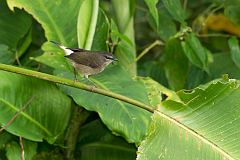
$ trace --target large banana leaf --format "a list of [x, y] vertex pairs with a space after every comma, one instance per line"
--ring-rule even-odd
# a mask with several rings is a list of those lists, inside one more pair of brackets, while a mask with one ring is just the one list
[[[14, 135], [21, 136], [27, 139], [35, 141], [41, 141], [46, 138], [50, 142], [54, 142], [59, 135], [63, 132], [67, 125], [70, 114], [71, 100], [69, 98], [56, 88], [56, 86], [48, 82], [11, 73], [0, 71], [0, 112], [1, 114], [0, 119], [0, 123], [2, 127], [7, 125], [6, 130]], [[18, 113], [18, 117], [10, 123], [11, 119]]]
[[154, 114], [152, 123], [147, 137], [142, 143], [138, 150], [138, 160], [152, 159], [171, 160], [235, 160], [240, 159], [240, 133], [239, 129], [240, 125], [240, 93], [239, 82], [232, 80], [225, 81], [221, 80], [222, 81], [216, 81], [206, 85], [201, 88], [197, 88], [191, 92], [183, 91], [177, 93], [182, 102], [178, 102], [171, 100], [167, 100], [163, 102], [161, 107]]

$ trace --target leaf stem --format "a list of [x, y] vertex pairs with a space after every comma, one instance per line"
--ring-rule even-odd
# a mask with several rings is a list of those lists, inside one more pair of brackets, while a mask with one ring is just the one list
[[214, 34], [195, 34], [199, 37], [205, 37], [203, 38], [208, 37], [226, 37], [227, 38], [232, 36], [228, 34], [214, 33], [216, 34], [212, 33]]
[[23, 139], [20, 135], [19, 140], [19, 141], [21, 148], [21, 160], [25, 160], [25, 155], [24, 148]]
[[159, 40], [157, 40], [155, 41], [141, 52], [139, 55], [135, 60], [136, 63], [139, 59], [140, 59], [153, 48], [158, 45], [163, 45], [163, 43]]
[[89, 112], [83, 108], [74, 104], [73, 105], [73, 110], [70, 123], [69, 124], [66, 134], [65, 139], [65, 144], [67, 148], [66, 148], [65, 152], [65, 156], [66, 160], [73, 160], [75, 159], [74, 156], [76, 146], [79, 133], [80, 129], [80, 128], [84, 123], [89, 116], [90, 114], [90, 112]]
[[154, 111], [153, 107], [136, 100], [130, 98], [123, 95], [118, 94], [113, 92], [87, 85], [83, 83], [79, 82], [75, 82], [75, 81], [60, 77], [55, 76], [48, 74], [27, 69], [22, 68], [4, 64], [0, 64], [0, 70], [2, 70], [15, 73], [29, 76], [53, 82], [77, 88], [91, 92], [92, 92], [110, 97], [133, 105], [153, 113]]

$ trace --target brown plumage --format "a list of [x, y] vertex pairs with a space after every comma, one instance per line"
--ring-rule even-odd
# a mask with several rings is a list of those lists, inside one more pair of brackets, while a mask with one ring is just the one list
[[111, 53], [105, 52], [94, 52], [88, 51], [84, 50], [86, 51], [80, 51], [76, 52], [76, 51], [69, 55], [64, 56], [67, 57], [71, 61], [73, 65], [76, 70], [81, 72], [85, 77], [89, 77], [87, 76], [97, 74], [104, 70], [106, 66], [115, 60], [116, 60]]
[[102, 51], [91, 51], [78, 48], [67, 48], [55, 42], [51, 41], [52, 42], [57, 45], [65, 51], [65, 57], [69, 59], [73, 65], [73, 66], [77, 72], [78, 71], [84, 75], [84, 77], [88, 78], [89, 75], [92, 75], [97, 74], [103, 71], [107, 65], [117, 60], [111, 53]]

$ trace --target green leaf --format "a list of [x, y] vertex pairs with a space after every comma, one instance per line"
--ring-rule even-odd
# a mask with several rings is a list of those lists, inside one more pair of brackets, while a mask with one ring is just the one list
[[107, 159], [116, 160], [123, 160], [121, 159], [131, 160], [135, 159], [136, 155], [136, 149], [134, 145], [132, 144], [127, 143], [125, 140], [120, 137], [115, 136], [112, 134], [110, 132], [99, 120], [95, 120], [82, 127], [81, 126], [80, 133], [81, 133], [79, 137], [78, 142], [76, 149], [76, 151], [78, 159], [91, 160], [99, 160], [103, 159], [103, 160]]
[[136, 77], [136, 81], [137, 80], [143, 83], [145, 87], [148, 94], [148, 97], [150, 104], [156, 108], [159, 106], [162, 100], [162, 88], [158, 87], [159, 83], [158, 83], [150, 78], [146, 77], [147, 78], [143, 77]]
[[159, 28], [159, 19], [158, 10], [156, 6], [159, 0], [145, 0], [145, 2], [147, 5], [149, 9], [150, 13], [153, 18], [155, 22], [155, 28]]
[[80, 48], [84, 48], [90, 50], [92, 45], [96, 27], [98, 16], [98, 12], [99, 0], [84, 0], [81, 5], [80, 9], [79, 10], [78, 21], [77, 25], [78, 37], [78, 44]]
[[13, 140], [14, 136], [9, 133], [5, 131], [2, 131], [0, 134], [0, 150], [3, 149], [5, 149], [8, 143]]
[[240, 3], [239, 5], [240, 0], [239, 2], [237, 2], [238, 4], [229, 5], [225, 6], [224, 13], [224, 15], [228, 17], [231, 21], [238, 25], [240, 25], [240, 9], [239, 11], [240, 7]]
[[[136, 56], [135, 39], [134, 32], [134, 19], [135, 1], [130, 0], [126, 1], [112, 0], [112, 3], [115, 14], [117, 25], [120, 33], [128, 37], [133, 45], [134, 46], [130, 45], [124, 41], [122, 41], [117, 45], [115, 53], [117, 56], [119, 60], [119, 62], [131, 75], [135, 76], [136, 74], [136, 64], [135, 60]], [[117, 30], [114, 28], [110, 29], [113, 30]], [[111, 26], [114, 27], [114, 25]]]
[[[71, 101], [68, 97], [58, 90], [55, 85], [52, 84], [45, 81], [40, 80], [7, 72], [1, 71], [0, 74], [0, 110], [1, 114], [0, 119], [0, 124], [5, 125], [13, 118], [16, 113], [20, 113], [17, 117], [11, 124], [7, 126], [6, 130], [14, 135], [21, 136], [27, 139], [35, 141], [41, 141], [44, 139], [48, 140], [50, 143], [54, 142], [59, 135], [63, 132], [66, 127], [70, 115]], [[21, 110], [27, 103], [28, 101], [29, 103], [26, 109], [22, 111]]]
[[[61, 87], [67, 94], [71, 96], [78, 105], [82, 106], [86, 109], [92, 111], [96, 111], [99, 115], [104, 124], [111, 130], [114, 134], [123, 136], [128, 142], [132, 142], [139, 143], [144, 136], [148, 127], [150, 120], [151, 113], [139, 108], [121, 101], [101, 95], [70, 87], [61, 85]], [[102, 73], [89, 78], [93, 83], [100, 88], [107, 90], [124, 95], [131, 98], [138, 100], [147, 104], [150, 104], [147, 96], [147, 92], [144, 86], [141, 82], [135, 81], [130, 77], [130, 75], [118, 66], [110, 66], [106, 69]], [[65, 72], [59, 71], [57, 75], [65, 77], [69, 79], [73, 79], [75, 75]], [[87, 81], [83, 79], [78, 78], [82, 83]], [[88, 85], [94, 85], [89, 82]]]
[[[186, 84], [185, 89], [192, 89], [200, 85], [201, 84], [202, 84], [206, 83], [212, 79], [218, 78], [221, 77], [221, 74], [215, 74], [215, 69], [211, 70], [211, 67], [209, 70], [211, 71], [209, 71], [210, 73], [208, 74], [203, 70], [195, 66], [191, 65], [189, 68], [188, 78]], [[217, 77], [214, 78], [211, 74], [213, 74]], [[216, 70], [218, 67], [217, 65], [216, 67], [213, 65], [211, 66], [214, 66]], [[217, 61], [216, 63], [218, 63]], [[209, 76], [211, 75], [211, 77]]]
[[[119, 60], [120, 61], [118, 61], [121, 66], [125, 68], [125, 70], [129, 72], [130, 74], [135, 75], [136, 64], [135, 59], [136, 59], [136, 55], [132, 53], [135, 53], [135, 46], [134, 42], [127, 34], [121, 33], [120, 33], [116, 25], [112, 19], [111, 24], [111, 38], [113, 42], [113, 43], [117, 44], [115, 52], [116, 55]], [[121, 41], [119, 43], [119, 37]]]
[[129, 0], [125, 1], [112, 0], [112, 3], [114, 10], [116, 18], [117, 25], [121, 33], [125, 34], [132, 40], [134, 40], [133, 26], [132, 21], [133, 19], [136, 2], [134, 1]]
[[227, 74], [231, 77], [236, 79], [240, 79], [240, 71], [238, 67], [234, 64], [229, 53], [217, 53], [219, 54], [214, 54], [214, 62], [209, 66], [210, 70], [210, 74], [212, 79], [215, 79], [221, 77], [221, 75], [226, 74]]
[[[119, 32], [117, 27], [113, 20], [111, 20], [111, 24], [109, 30], [110, 28], [111, 33], [109, 38], [108, 41], [110, 40], [110, 41], [113, 45], [117, 45], [116, 47], [115, 54], [119, 60], [118, 63], [131, 73], [133, 73], [133, 69], [135, 66], [135, 56], [132, 51], [135, 47], [133, 42], [129, 38], [128, 36]], [[98, 35], [100, 35], [104, 33], [105, 36], [106, 34], [106, 30], [102, 27], [96, 34], [96, 38], [98, 38], [97, 34]], [[100, 44], [101, 43], [104, 44], [104, 40], [106, 43], [107, 39], [103, 38], [105, 37], [99, 37]], [[93, 41], [97, 43], [94, 43], [93, 48], [95, 48], [99, 46], [99, 42], [97, 41], [98, 39], [97, 39]], [[119, 39], [121, 40], [119, 43]], [[100, 39], [101, 38], [101, 41]]]
[[30, 28], [28, 32], [22, 39], [20, 39], [17, 47], [17, 51], [16, 54], [17, 58], [20, 58], [26, 51], [32, 42], [32, 28]]
[[[8, 160], [22, 160], [21, 157], [21, 148], [19, 144], [17, 142], [13, 141], [6, 147], [6, 149], [7, 153], [6, 153]], [[32, 160], [33, 156], [36, 154], [37, 150], [37, 143], [36, 143], [29, 141], [23, 139], [24, 153], [25, 160]]]
[[180, 0], [162, 0], [163, 3], [165, 7], [173, 18], [174, 19], [181, 23], [186, 23], [183, 21], [185, 21], [187, 17], [186, 15], [187, 15], [182, 6]]
[[30, 16], [23, 11], [17, 9], [13, 12], [10, 10], [9, 9], [6, 3], [6, 0], [0, 0], [1, 3], [0, 8], [1, 12], [0, 17], [0, 44], [4, 44], [8, 46], [12, 49], [16, 49], [18, 44], [18, 41], [26, 35], [30, 28], [32, 23], [31, 16]]
[[237, 38], [235, 37], [231, 37], [228, 42], [229, 44], [231, 56], [233, 61], [238, 68], [240, 68], [240, 53], [239, 42]]
[[174, 23], [172, 19], [167, 12], [167, 10], [163, 8], [158, 11], [159, 15], [159, 28], [157, 28], [157, 31], [161, 39], [164, 39], [162, 40], [167, 41], [170, 37], [174, 36], [177, 32], [177, 28], [175, 23]]
[[177, 101], [181, 101], [180, 100], [176, 93], [173, 91], [165, 87], [159, 83], [148, 77], [136, 77], [136, 79], [144, 84], [148, 94], [148, 97], [150, 104], [156, 108], [161, 106], [162, 96], [164, 95], [168, 96], [165, 98], [170, 99]]
[[0, 63], [8, 64], [12, 64], [15, 60], [15, 53], [8, 49], [10, 48], [6, 45], [2, 44], [0, 44]]
[[[16, 57], [16, 52], [21, 53], [18, 51], [19, 47], [19, 43], [25, 36], [29, 32], [32, 22], [32, 20], [30, 16], [23, 11], [16, 9], [14, 13], [9, 9], [6, 3], [6, 0], [0, 0], [1, 5], [0, 6], [0, 12], [1, 10], [0, 19], [0, 45], [5, 47], [4, 48], [8, 48], [6, 52], [1, 52], [5, 50], [3, 49], [2, 50], [0, 46], [1, 54], [0, 52], [1, 60], [0, 58], [1, 63], [10, 64], [14, 62]], [[28, 43], [24, 46], [27, 48], [30, 44], [31, 43]]]
[[202, 46], [201, 42], [199, 40], [194, 34], [195, 33], [189, 33], [191, 34], [187, 34], [186, 40], [182, 42], [182, 47], [184, 51], [185, 54], [191, 63], [196, 66], [208, 72], [208, 65], [209, 61], [208, 58], [208, 54], [210, 54], [208, 50]]
[[139, 76], [150, 77], [160, 83], [165, 86], [168, 86], [167, 77], [166, 79], [164, 68], [162, 66], [164, 65], [160, 62], [159, 58], [158, 58], [153, 61], [144, 61], [143, 64], [138, 65], [138, 72]]
[[48, 52], [46, 52], [42, 55], [35, 58], [31, 58], [38, 62], [49, 66], [53, 68], [56, 68], [64, 70], [69, 71], [73, 70], [71, 65], [68, 62], [64, 56], [62, 50], [59, 48], [58, 48], [51, 43], [44, 43], [43, 47], [42, 45], [43, 50], [48, 50]]
[[186, 88], [189, 89], [191, 89], [197, 87], [198, 85], [206, 83], [210, 81], [211, 80], [216, 79], [220, 77], [224, 74], [228, 74], [230, 78], [240, 79], [240, 71], [238, 67], [236, 66], [231, 58], [231, 55], [228, 53], [214, 53], [213, 56], [213, 63], [210, 63], [209, 66], [209, 74], [208, 74], [199, 68], [195, 67], [196, 66], [191, 66], [189, 72]]
[[[129, 45], [130, 44], [124, 41], [120, 41], [117, 46], [116, 49], [115, 53], [118, 59], [119, 59], [118, 63], [127, 71], [133, 76], [137, 73], [135, 73], [136, 71], [136, 64], [135, 60], [136, 58], [135, 54], [132, 54], [135, 53], [135, 50], [133, 46]], [[134, 52], [133, 51], [134, 49]]]
[[79, 11], [80, 6], [82, 2], [82, 0], [55, 1], [41, 0], [27, 1], [29, 0], [7, 0], [9, 7], [13, 10], [14, 7], [22, 8], [32, 15], [42, 26], [45, 32], [45, 35], [48, 40], [53, 40], [58, 42], [66, 46], [71, 47], [76, 47], [77, 45], [77, 22]]
[[174, 90], [178, 90], [182, 89], [185, 85], [188, 73], [189, 63], [188, 65], [188, 60], [184, 54], [183, 50], [182, 49], [181, 44], [178, 39], [170, 39], [166, 44], [166, 46], [164, 52], [163, 60], [165, 73], [168, 80], [169, 87]]
[[116, 30], [112, 30], [112, 36], [119, 38], [130, 46], [134, 47], [132, 46], [134, 46], [130, 39], [126, 36], [127, 35], [122, 34]]
[[239, 101], [240, 97], [240, 93], [239, 82], [235, 80], [223, 80], [219, 81], [214, 81], [211, 83], [206, 85], [205, 89], [197, 88], [191, 91], [182, 91], [177, 93], [182, 102], [178, 102], [171, 100], [167, 100], [163, 102], [161, 107], [154, 114], [152, 123], [146, 138], [142, 143], [138, 150], [138, 160], [147, 159], [178, 160], [181, 159], [193, 160], [198, 159], [232, 159], [232, 160], [240, 158], [239, 149], [240, 151], [240, 143], [239, 145], [240, 138], [239, 129], [240, 125], [239, 121], [240, 113], [240, 105]]
[[97, 22], [95, 34], [93, 40], [92, 48], [90, 48], [94, 51], [107, 51], [108, 47], [107, 49], [107, 44], [106, 42], [108, 38], [109, 34], [109, 21], [106, 15], [102, 9], [100, 7], [97, 20]]

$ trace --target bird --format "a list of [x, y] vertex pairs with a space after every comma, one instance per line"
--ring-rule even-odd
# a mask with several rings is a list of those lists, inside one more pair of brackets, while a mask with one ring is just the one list
[[55, 41], [49, 41], [51, 42], [59, 47], [64, 50], [65, 56], [65, 57], [69, 59], [73, 66], [75, 74], [75, 79], [76, 77], [76, 71], [81, 73], [83, 76], [83, 77], [88, 79], [89, 76], [98, 74], [102, 72], [106, 67], [107, 66], [113, 62], [118, 60], [112, 53], [104, 51], [92, 51], [79, 48], [68, 48]]

